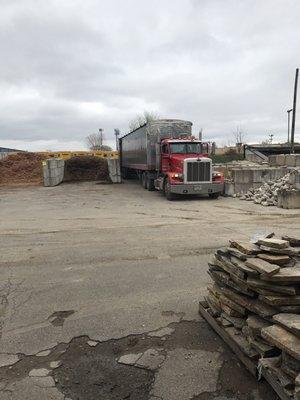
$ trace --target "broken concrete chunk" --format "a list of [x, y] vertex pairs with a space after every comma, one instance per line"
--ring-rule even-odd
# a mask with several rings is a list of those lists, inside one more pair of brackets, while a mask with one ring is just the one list
[[2, 367], [12, 365], [19, 361], [19, 357], [16, 355], [15, 354], [11, 354], [1, 353], [0, 356], [0, 367]]
[[138, 360], [135, 364], [136, 366], [141, 367], [152, 370], [155, 370], [160, 367], [163, 362], [165, 358], [165, 356], [161, 353], [155, 349], [148, 349]]
[[279, 272], [280, 268], [280, 267], [258, 258], [250, 258], [245, 262], [246, 266], [247, 266], [257, 271], [261, 274], [269, 276], [271, 276]]
[[134, 365], [137, 361], [142, 355], [144, 353], [130, 353], [132, 354], [127, 354], [120, 357], [117, 362], [121, 364], [132, 365]]
[[96, 341], [90, 340], [86, 342], [88, 343], [87, 344], [92, 347], [94, 347], [99, 343]]
[[279, 239], [273, 238], [265, 238], [267, 239], [262, 239], [258, 240], [257, 244], [260, 245], [266, 246], [268, 247], [280, 249], [287, 248], [290, 246], [289, 242], [286, 240]]
[[51, 352], [51, 350], [43, 350], [36, 354], [36, 356], [40, 357], [44, 357], [48, 356]]
[[32, 377], [44, 377], [48, 376], [48, 375], [50, 371], [51, 370], [49, 370], [45, 368], [42, 368], [38, 369], [33, 369], [29, 372], [29, 376]]
[[153, 332], [148, 333], [148, 336], [155, 337], [162, 337], [170, 335], [176, 330], [170, 327], [165, 327], [163, 328]]
[[45, 388], [49, 387], [53, 387], [55, 386], [55, 382], [53, 378], [50, 376], [46, 376], [44, 377], [33, 377], [31, 378], [37, 386]]
[[59, 367], [61, 364], [62, 366], [62, 364], [61, 360], [57, 360], [59, 361], [54, 361], [50, 362], [50, 367], [51, 369], [55, 369]]

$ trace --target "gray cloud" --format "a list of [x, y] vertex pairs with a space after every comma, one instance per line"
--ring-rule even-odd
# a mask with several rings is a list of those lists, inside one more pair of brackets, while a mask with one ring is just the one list
[[138, 113], [146, 109], [155, 110], [163, 117], [188, 119], [194, 122], [195, 132], [202, 127], [207, 138], [226, 144], [238, 124], [243, 127], [249, 142], [262, 141], [271, 131], [279, 141], [286, 138], [286, 109], [291, 107], [294, 72], [299, 63], [300, 3], [293, 0], [237, 1], [175, 0], [171, 2], [165, 0], [141, 1], [133, 0], [87, 1], [32, 0], [14, 1], [0, 0], [0, 53], [2, 57], [0, 68], [0, 141], [24, 143], [24, 147], [34, 148], [35, 143], [55, 142], [64, 146], [84, 143], [84, 137], [100, 127], [104, 128], [108, 139], [113, 140], [113, 128], [117, 127], [126, 132], [130, 120]]

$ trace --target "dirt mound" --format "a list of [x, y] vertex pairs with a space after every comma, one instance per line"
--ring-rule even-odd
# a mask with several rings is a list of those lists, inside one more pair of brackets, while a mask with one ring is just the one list
[[44, 157], [36, 153], [24, 152], [19, 153], [14, 153], [9, 155], [5, 158], [0, 161], [0, 185], [36, 184], [41, 184], [43, 181], [42, 165], [42, 161]]
[[82, 157], [73, 157], [65, 161], [64, 182], [79, 181], [109, 181], [109, 176], [108, 169], [107, 160], [92, 156], [86, 156]]

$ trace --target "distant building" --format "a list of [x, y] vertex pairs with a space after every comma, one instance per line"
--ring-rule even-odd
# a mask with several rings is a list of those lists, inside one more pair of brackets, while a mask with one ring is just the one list
[[12, 149], [10, 148], [0, 147], [0, 151], [1, 153], [14, 152], [22, 152], [25, 150]]

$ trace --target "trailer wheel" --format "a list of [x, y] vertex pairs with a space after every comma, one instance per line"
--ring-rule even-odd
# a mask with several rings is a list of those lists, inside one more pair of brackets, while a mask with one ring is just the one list
[[154, 179], [150, 178], [147, 174], [147, 187], [148, 191], [154, 191], [155, 189], [154, 183]]
[[147, 174], [148, 173], [144, 172], [142, 174], [142, 185], [144, 189], [147, 189], [148, 185], [147, 184]]
[[175, 199], [175, 194], [171, 192], [171, 185], [168, 178], [167, 180], [166, 178], [164, 185], [164, 193], [167, 199], [167, 200], [171, 201]]
[[218, 198], [220, 194], [220, 192], [214, 192], [216, 193], [211, 193], [209, 194], [209, 198], [214, 199], [218, 199]]

